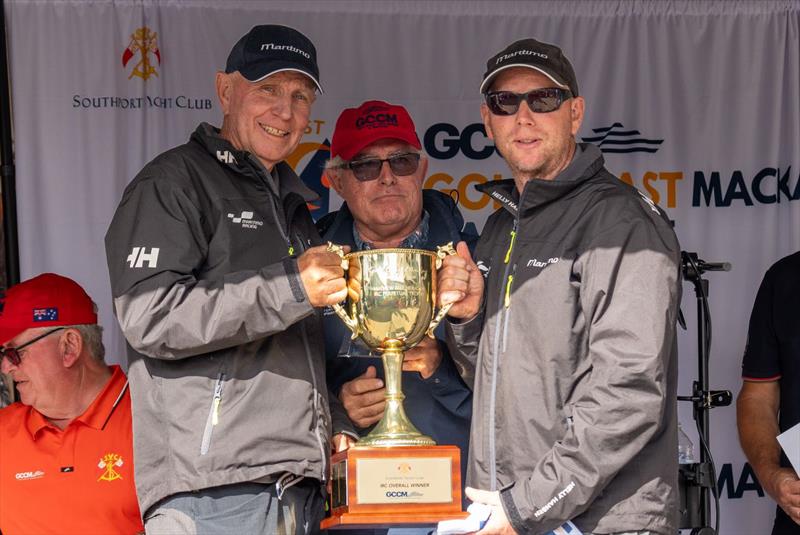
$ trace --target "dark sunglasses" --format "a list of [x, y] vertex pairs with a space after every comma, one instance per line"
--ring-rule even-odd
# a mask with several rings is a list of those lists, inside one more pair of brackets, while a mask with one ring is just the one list
[[516, 93], [509, 91], [491, 91], [484, 94], [485, 101], [491, 113], [495, 115], [507, 116], [516, 114], [522, 101], [526, 101], [529, 108], [536, 113], [548, 113], [559, 109], [562, 103], [572, 97], [571, 91], [560, 88], [543, 88], [533, 90], [526, 93]]
[[369, 158], [352, 161], [342, 165], [343, 168], [349, 168], [353, 173], [356, 179], [362, 182], [374, 180], [380, 176], [381, 169], [384, 162], [388, 163], [393, 174], [400, 176], [407, 176], [413, 174], [418, 168], [419, 162], [421, 157], [419, 153], [406, 153], [391, 156], [385, 159], [373, 158]]
[[19, 351], [48, 336], [66, 328], [64, 327], [58, 327], [28, 341], [17, 347], [0, 348], [0, 361], [1, 363], [3, 358], [7, 358], [12, 365], [17, 366], [21, 363], [21, 358]]

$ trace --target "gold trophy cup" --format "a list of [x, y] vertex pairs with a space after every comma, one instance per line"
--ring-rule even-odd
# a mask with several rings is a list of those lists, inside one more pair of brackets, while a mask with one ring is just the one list
[[416, 249], [380, 249], [355, 252], [345, 255], [341, 247], [329, 243], [329, 250], [336, 252], [342, 257], [347, 274], [348, 297], [345, 306], [333, 305], [333, 309], [352, 332], [352, 339], [359, 338], [374, 352], [381, 355], [384, 366], [386, 383], [386, 408], [382, 418], [370, 433], [359, 441], [357, 447], [435, 445], [434, 439], [422, 434], [410, 421], [403, 410], [402, 367], [404, 351], [415, 347], [426, 334], [433, 337], [433, 331], [449, 310], [450, 305], [443, 306], [434, 316], [436, 293], [436, 272], [445, 256], [456, 253], [451, 242], [438, 248], [436, 252]]
[[437, 252], [415, 249], [374, 249], [344, 254], [341, 247], [329, 243], [329, 250], [339, 253], [346, 273], [348, 296], [344, 305], [334, 305], [333, 309], [351, 331], [353, 339], [359, 338], [375, 353], [381, 355], [385, 371], [386, 401], [384, 415], [371, 432], [348, 451], [333, 455], [332, 462], [331, 516], [321, 523], [324, 530], [350, 526], [375, 527], [429, 525], [443, 519], [462, 518], [466, 516], [461, 510], [460, 453], [456, 446], [437, 446], [432, 438], [422, 434], [409, 420], [403, 408], [402, 369], [404, 351], [413, 348], [427, 335], [433, 337], [433, 331], [449, 310], [449, 304], [436, 311], [436, 272], [445, 256], [456, 253], [451, 243], [437, 248]]

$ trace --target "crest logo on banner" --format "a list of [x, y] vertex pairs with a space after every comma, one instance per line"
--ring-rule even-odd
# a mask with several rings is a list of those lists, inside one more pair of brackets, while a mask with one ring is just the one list
[[161, 60], [160, 51], [158, 47], [157, 32], [154, 32], [147, 27], [142, 27], [135, 30], [131, 35], [131, 39], [122, 56], [122, 63], [123, 67], [127, 67], [129, 63], [134, 57], [139, 56], [139, 61], [133, 65], [133, 68], [128, 77], [130, 79], [135, 76], [147, 81], [152, 76], [158, 77], [158, 72], [151, 62], [150, 57], [153, 56], [160, 67]]
[[631, 130], [625, 130], [623, 124], [615, 122], [610, 127], [596, 128], [591, 131], [598, 135], [589, 137], [582, 137], [582, 141], [592, 143], [598, 146], [603, 153], [631, 153], [635, 152], [656, 153], [664, 139], [647, 139], [641, 136], [640, 131], [635, 129]]

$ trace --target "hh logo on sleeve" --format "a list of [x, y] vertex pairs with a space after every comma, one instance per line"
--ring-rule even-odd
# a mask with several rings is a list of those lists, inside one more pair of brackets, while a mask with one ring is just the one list
[[155, 247], [151, 247], [149, 250], [145, 247], [133, 247], [132, 251], [128, 256], [126, 260], [128, 263], [130, 268], [140, 268], [144, 267], [151, 268], [156, 268], [159, 254], [159, 248]]

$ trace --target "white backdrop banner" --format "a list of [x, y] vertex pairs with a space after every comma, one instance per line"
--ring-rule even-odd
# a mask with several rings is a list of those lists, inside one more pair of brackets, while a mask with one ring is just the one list
[[[238, 1], [122, 1], [110, 2], [9, 0], [5, 2], [8, 28], [16, 147], [20, 256], [23, 279], [51, 270], [77, 279], [99, 304], [110, 362], [124, 362], [124, 344], [112, 314], [103, 238], [124, 187], [147, 161], [166, 149], [184, 142], [199, 122], [222, 123], [213, 81], [234, 42], [256, 23], [284, 23], [305, 32], [317, 45], [325, 94], [316, 102], [305, 138], [289, 161], [307, 183], [319, 191], [318, 215], [337, 208], [341, 201], [324, 186], [321, 174], [335, 120], [342, 108], [375, 98], [405, 105], [414, 117], [430, 161], [427, 187], [455, 192], [464, 215], [480, 229], [494, 206], [475, 192], [472, 185], [507, 177], [507, 169], [480, 125], [478, 88], [486, 59], [517, 38], [531, 37], [559, 44], [573, 63], [588, 106], [579, 138], [601, 146], [609, 169], [647, 194], [670, 214], [683, 247], [708, 261], [731, 261], [732, 272], [709, 274], [714, 338], [710, 364], [712, 388], [739, 391], [741, 359], [752, 302], [764, 271], [770, 264], [800, 247], [800, 1], [596, 2]], [[738, 446], [733, 406], [712, 411], [711, 439], [721, 492], [722, 535], [755, 535], [769, 532], [774, 508], [757, 483]], [[690, 328], [681, 334], [681, 394], [688, 395], [697, 373], [697, 337], [694, 293], [686, 283], [683, 307]], [[700, 450], [688, 404], [681, 404], [680, 419]]]

